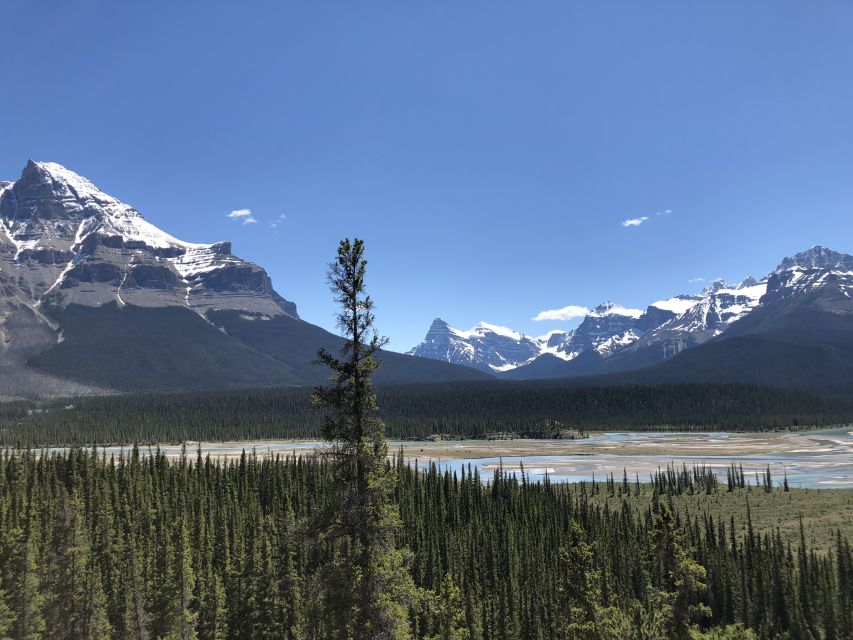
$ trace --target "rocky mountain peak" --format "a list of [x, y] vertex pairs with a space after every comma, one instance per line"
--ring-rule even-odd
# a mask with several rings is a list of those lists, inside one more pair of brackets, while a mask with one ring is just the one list
[[[587, 313], [576, 329], [567, 332], [551, 331], [535, 339], [540, 355], [574, 362], [572, 371], [580, 376], [599, 371], [616, 370], [626, 362], [629, 368], [665, 360], [685, 350], [721, 337], [730, 327], [759, 309], [790, 296], [808, 296], [811, 306], [837, 312], [853, 313], [853, 257], [818, 245], [784, 260], [777, 271], [760, 280], [750, 276], [735, 284], [717, 278], [698, 294], [682, 294], [651, 303], [645, 310], [625, 308], [611, 300], [606, 300]], [[526, 366], [533, 351], [527, 337], [499, 326], [496, 332], [483, 330], [462, 332], [447, 327], [450, 340], [441, 350], [424, 343], [414, 351], [419, 355], [465, 364], [496, 372], [505, 372]], [[474, 328], [487, 329], [490, 325], [482, 323]], [[429, 335], [435, 335], [436, 319]], [[613, 363], [599, 366], [598, 361]]]
[[296, 317], [295, 305], [276, 294], [264, 269], [233, 256], [230, 243], [196, 244], [181, 241], [151, 224], [133, 207], [103, 192], [87, 179], [57, 163], [29, 160], [17, 182], [0, 185], [0, 271], [16, 274], [20, 297], [37, 305], [49, 299], [52, 304], [98, 306], [112, 302], [152, 307], [182, 306], [203, 315], [209, 309], [234, 309], [269, 315], [287, 314]]
[[607, 300], [598, 305], [587, 317], [596, 318], [601, 318], [611, 316], [625, 316], [633, 318], [637, 318], [641, 316], [643, 311], [639, 309], [635, 309], [627, 308], [610, 300]]
[[[86, 179], [56, 163], [29, 160], [23, 170], [20, 179], [13, 184], [12, 196], [3, 211], [4, 216], [19, 220], [28, 219], [61, 219], [78, 220], [88, 216], [105, 214], [103, 206], [121, 204], [115, 199], [102, 192]], [[15, 206], [10, 211], [10, 205]], [[86, 205], [99, 205], [94, 207]]]
[[713, 281], [701, 292], [705, 295], [712, 294], [722, 289], [727, 289], [732, 287], [722, 278], [718, 278]]
[[598, 315], [605, 315], [609, 313], [613, 309], [617, 306], [616, 303], [610, 300], [608, 300], [603, 302], [596, 306], [593, 312]]
[[784, 258], [775, 271], [778, 272], [798, 267], [805, 269], [828, 269], [844, 271], [853, 271], [853, 256], [841, 253], [820, 245], [816, 245], [807, 250], [798, 253], [793, 256]]

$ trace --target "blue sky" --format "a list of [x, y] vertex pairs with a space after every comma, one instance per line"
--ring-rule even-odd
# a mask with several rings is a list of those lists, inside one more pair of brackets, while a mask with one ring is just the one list
[[232, 240], [235, 254], [265, 266], [282, 296], [295, 301], [304, 319], [331, 328], [333, 308], [323, 274], [340, 238], [355, 235], [366, 239], [370, 262], [368, 286], [377, 303], [378, 326], [398, 351], [414, 346], [437, 315], [464, 329], [483, 319], [537, 335], [578, 322], [533, 321], [538, 312], [572, 305], [589, 308], [608, 298], [631, 308], [703, 286], [698, 278], [762, 276], [787, 255], [817, 243], [853, 253], [853, 4], [846, 2], [386, 2], [149, 2], [0, 0], [3, 18], [0, 178], [16, 178], [28, 158], [61, 162], [137, 208], [152, 222], [189, 242]]

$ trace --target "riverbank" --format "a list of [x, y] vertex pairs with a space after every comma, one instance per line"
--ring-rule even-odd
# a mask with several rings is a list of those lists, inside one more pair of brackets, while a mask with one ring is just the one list
[[[732, 462], [742, 466], [746, 475], [763, 474], [769, 466], [775, 482], [781, 483], [786, 474], [792, 487], [834, 488], [853, 487], [853, 435], [846, 429], [817, 431], [737, 433], [668, 433], [654, 432], [636, 433], [616, 432], [596, 433], [585, 439], [567, 440], [525, 440], [389, 441], [389, 451], [395, 455], [401, 451], [406, 462], [422, 466], [434, 463], [443, 468], [461, 473], [463, 467], [477, 470], [487, 479], [497, 470], [519, 473], [522, 469], [533, 479], [543, 479], [546, 474], [555, 482], [602, 480], [612, 474], [621, 479], [624, 471], [633, 480], [647, 481], [652, 473], [667, 465], [700, 464], [712, 468], [724, 481], [726, 470]], [[315, 440], [251, 440], [247, 441], [186, 443], [187, 454], [194, 457], [199, 449], [203, 455], [226, 460], [238, 457], [245, 451], [261, 456], [274, 455], [309, 455], [327, 445]], [[160, 450], [169, 458], [181, 456], [181, 445], [161, 445]], [[101, 449], [109, 456], [129, 451], [129, 447], [108, 447]], [[157, 447], [144, 447], [143, 452], [154, 451]]]

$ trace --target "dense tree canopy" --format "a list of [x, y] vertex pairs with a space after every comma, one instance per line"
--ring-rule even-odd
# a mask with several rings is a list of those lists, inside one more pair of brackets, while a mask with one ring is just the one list
[[[742, 529], [729, 520], [673, 508], [665, 491], [676, 490], [677, 480], [628, 485], [627, 492], [656, 493], [645, 509], [629, 501], [622, 482], [572, 485], [533, 483], [497, 474], [485, 484], [476, 474], [444, 475], [433, 467], [419, 471], [399, 463], [394, 466], [400, 481], [393, 495], [402, 515], [397, 543], [412, 550], [411, 573], [421, 595], [408, 612], [413, 637], [491, 639], [566, 638], [568, 629], [585, 629], [586, 637], [668, 638], [708, 632], [708, 638], [761, 638], [853, 638], [853, 558], [849, 542], [840, 531], [830, 552], [821, 554], [772, 532], [758, 534], [751, 521]], [[0, 621], [10, 638], [310, 638], [316, 597], [316, 578], [334, 551], [315, 544], [310, 528], [315, 512], [337, 502], [335, 465], [323, 460], [244, 457], [228, 463], [192, 456], [171, 463], [163, 456], [142, 457], [135, 449], [126, 458], [106, 459], [90, 450], [75, 450], [60, 456], [38, 456], [21, 450], [0, 455]], [[698, 472], [696, 486], [682, 485], [683, 491], [729, 491], [725, 486], [707, 487]], [[734, 488], [745, 502], [747, 489]]]
[[[594, 430], [758, 430], [853, 423], [853, 406], [849, 399], [826, 398], [795, 391], [740, 385], [648, 385], [609, 387], [574, 387], [555, 382], [533, 384], [505, 382], [389, 386], [377, 388], [379, 416], [386, 425], [386, 434], [391, 438], [425, 437], [435, 434], [481, 437], [494, 432], [514, 432], [521, 436], [550, 437], [555, 423], [568, 428]], [[211, 393], [135, 395], [79, 398], [32, 403], [26, 402], [0, 403], [0, 444], [37, 446], [49, 444], [162, 443], [190, 440], [225, 440], [271, 438], [320, 438], [325, 418], [310, 405], [311, 389], [239, 390]]]

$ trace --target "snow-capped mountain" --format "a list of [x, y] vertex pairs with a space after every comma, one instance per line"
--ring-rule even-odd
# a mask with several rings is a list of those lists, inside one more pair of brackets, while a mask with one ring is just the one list
[[768, 275], [766, 296], [763, 302], [777, 301], [796, 296], [801, 296], [818, 291], [833, 292], [850, 301], [853, 294], [853, 256], [834, 251], [825, 247], [815, 246], [808, 250], [784, 259], [772, 274]]
[[[320, 347], [335, 351], [341, 343], [338, 337], [298, 318], [295, 304], [277, 294], [263, 268], [232, 255], [230, 243], [199, 244], [182, 241], [152, 225], [135, 209], [100, 190], [88, 180], [56, 163], [29, 161], [16, 182], [0, 182], [0, 398], [76, 394], [108, 391], [177, 390], [317, 383], [326, 375], [312, 364]], [[481, 379], [486, 376], [475, 370], [383, 351], [378, 380], [409, 382]]]
[[681, 298], [685, 303], [685, 310], [648, 331], [634, 341], [622, 344], [621, 348], [604, 355], [612, 355], [620, 351], [631, 352], [650, 350], [658, 353], [658, 358], [662, 360], [673, 356], [685, 349], [693, 347], [719, 335], [734, 322], [744, 317], [755, 308], [766, 291], [767, 281], [757, 282], [751, 277], [736, 285], [730, 285], [721, 280], [715, 281], [697, 296]]
[[203, 315], [210, 308], [237, 309], [270, 315], [286, 314], [296, 317], [295, 305], [279, 296], [273, 289], [269, 278], [263, 268], [232, 255], [230, 243], [196, 244], [178, 240], [149, 223], [132, 207], [104, 193], [86, 179], [56, 163], [29, 161], [18, 181], [0, 183], [0, 270], [12, 274], [20, 296], [34, 304], [76, 304], [96, 306], [111, 302], [147, 307], [183, 306]]
[[567, 336], [565, 342], [557, 350], [556, 355], [561, 356], [566, 360], [570, 360], [585, 351], [600, 347], [620, 336], [628, 335], [636, 329], [638, 320], [643, 314], [643, 310], [626, 308], [611, 301], [606, 301], [596, 307], [592, 312], [585, 316], [579, 326]]
[[435, 318], [423, 342], [408, 352], [411, 355], [474, 367], [489, 372], [505, 371], [532, 361], [543, 352], [543, 345], [541, 341], [503, 327], [486, 323], [480, 323], [466, 331], [456, 329], [440, 318]]
[[[776, 269], [760, 281], [750, 277], [735, 285], [717, 280], [698, 294], [684, 294], [651, 303], [645, 311], [624, 308], [611, 302], [603, 303], [590, 312], [573, 332], [553, 331], [539, 338], [531, 338], [509, 329], [503, 329], [504, 334], [520, 337], [526, 346], [522, 357], [516, 358], [503, 354], [499, 362], [490, 362], [486, 354], [494, 351], [496, 345], [484, 336], [475, 341], [468, 340], [468, 332], [457, 332], [454, 337], [456, 349], [465, 351], [465, 358], [453, 361], [481, 368], [486, 362], [492, 370], [516, 377], [525, 377], [527, 371], [538, 372], [531, 377], [558, 375], [585, 375], [638, 368], [666, 360], [686, 350], [725, 336], [728, 329], [760, 308], [773, 309], [773, 302], [792, 299], [808, 300], [810, 305], [835, 312], [853, 311], [853, 257], [816, 245], [808, 250], [784, 259]], [[411, 351], [425, 357], [444, 358], [441, 349], [427, 349], [429, 339]], [[531, 356], [537, 344], [540, 353]]]
[[467, 331], [456, 329], [440, 318], [434, 320], [424, 340], [408, 354], [466, 365], [490, 372], [505, 372], [530, 363], [543, 354], [549, 354], [565, 361], [570, 361], [585, 351], [592, 349], [608, 352], [636, 339], [647, 331], [646, 327], [658, 324], [674, 316], [671, 311], [655, 307], [645, 311], [627, 308], [608, 300], [598, 306], [586, 316], [574, 331], [553, 330], [539, 337], [528, 336], [508, 328], [482, 322]]

